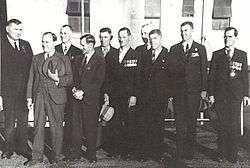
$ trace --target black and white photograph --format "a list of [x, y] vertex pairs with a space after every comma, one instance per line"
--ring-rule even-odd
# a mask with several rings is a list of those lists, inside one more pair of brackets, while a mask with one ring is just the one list
[[0, 168], [171, 168], [250, 168], [250, 61], [249, 33], [250, 1], [244, 0], [0, 0], [0, 147]]

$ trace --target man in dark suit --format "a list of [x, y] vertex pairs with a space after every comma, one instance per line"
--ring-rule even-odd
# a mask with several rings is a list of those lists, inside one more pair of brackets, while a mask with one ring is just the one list
[[[110, 77], [112, 73], [113, 70], [111, 65], [114, 60], [114, 58], [119, 54], [118, 49], [117, 49], [112, 46], [111, 45], [111, 41], [113, 37], [112, 33], [110, 28], [106, 27], [101, 29], [100, 30], [99, 36], [101, 45], [95, 48], [95, 51], [99, 53], [105, 58], [106, 66], [106, 68], [105, 79], [101, 89], [100, 103], [101, 107], [105, 102], [108, 105], [112, 106], [112, 103], [109, 101], [113, 98], [110, 98], [110, 97], [112, 90]], [[113, 149], [113, 145], [109, 140], [110, 135], [112, 138], [112, 134], [109, 130], [109, 126], [112, 121], [112, 120], [107, 123], [105, 127], [102, 127], [102, 133], [101, 140], [98, 141], [103, 144], [98, 144], [96, 145], [100, 145], [108, 152]]]
[[131, 33], [129, 29], [123, 26], [118, 32], [118, 38], [120, 45], [119, 52], [117, 56], [115, 56], [111, 64], [112, 72], [110, 79], [113, 82], [111, 83], [112, 89], [111, 96], [112, 100], [111, 101], [113, 106], [115, 110], [115, 113], [110, 124], [110, 128], [109, 131], [112, 132], [112, 137], [108, 140], [112, 141], [113, 147], [113, 151], [112, 151], [114, 155], [121, 154], [122, 159], [127, 159], [134, 153], [135, 149], [135, 141], [134, 137], [135, 133], [135, 124], [136, 109], [135, 107], [137, 99], [138, 94], [139, 72], [139, 54], [130, 47], [130, 43]]
[[[2, 53], [2, 81], [1, 96], [3, 99], [3, 108], [5, 116], [5, 136], [6, 142], [5, 149], [0, 158], [10, 158], [15, 150], [19, 154], [23, 155], [29, 159], [31, 156], [31, 151], [27, 144], [28, 136], [28, 110], [26, 106], [26, 98], [25, 100], [26, 87], [28, 79], [29, 69], [31, 65], [33, 54], [30, 44], [27, 41], [20, 39], [23, 30], [21, 21], [16, 19], [12, 19], [8, 21], [6, 26], [7, 36], [3, 38], [2, 43], [1, 49]], [[17, 129], [16, 136], [14, 132], [15, 121], [17, 118]], [[15, 137], [19, 137], [18, 138], [15, 145]]]
[[191, 159], [193, 158], [194, 152], [196, 133], [196, 115], [198, 112], [200, 99], [205, 98], [206, 94], [207, 74], [207, 56], [205, 47], [199, 44], [192, 39], [193, 27], [193, 22], [183, 22], [180, 27], [182, 40], [181, 42], [171, 47], [170, 51], [171, 53], [171, 60], [170, 64], [173, 74], [174, 97], [174, 107], [176, 114], [176, 127], [177, 131], [176, 135], [177, 141], [177, 159], [183, 159], [181, 158]]
[[139, 131], [143, 134], [139, 137], [142, 137], [140, 142], [141, 146], [138, 150], [141, 149], [144, 155], [141, 159], [145, 159], [148, 157], [158, 161], [161, 159], [162, 149], [161, 145], [163, 141], [164, 118], [164, 114], [168, 100], [170, 88], [170, 79], [168, 69], [168, 50], [161, 45], [161, 41], [162, 35], [160, 29], [155, 29], [149, 32], [149, 36], [151, 45], [151, 49], [143, 55], [141, 59], [142, 61], [142, 78], [141, 87], [143, 88], [142, 93], [142, 105], [143, 109], [141, 109], [140, 114], [141, 121], [139, 123], [143, 125], [143, 131]]
[[[89, 162], [93, 163], [97, 161], [96, 154], [96, 149], [97, 127], [97, 121], [100, 109], [100, 90], [105, 78], [105, 61], [103, 57], [96, 52], [94, 48], [95, 42], [95, 38], [90, 34], [84, 34], [80, 39], [81, 44], [83, 48], [84, 54], [84, 58], [78, 61], [78, 79], [76, 82], [72, 91], [75, 98], [79, 101], [80, 107], [79, 119], [81, 119], [82, 126], [84, 129], [84, 133], [86, 137], [87, 145], [87, 153], [86, 157]], [[81, 135], [82, 130], [79, 130], [78, 135], [76, 139], [74, 150], [76, 159], [81, 157], [82, 133]], [[81, 126], [73, 128], [76, 129]]]
[[[110, 65], [114, 58], [118, 53], [118, 49], [117, 49], [112, 46], [111, 45], [111, 41], [113, 37], [112, 33], [110, 28], [107, 27], [105, 28], [100, 29], [100, 33], [99, 36], [101, 45], [95, 48], [95, 51], [102, 54], [105, 59], [106, 64], [106, 68], [105, 81], [102, 87], [101, 92], [101, 106], [104, 102], [107, 102], [109, 103], [109, 98], [110, 92], [109, 94], [111, 88], [110, 87], [110, 82], [109, 77], [112, 70]], [[103, 103], [103, 99], [104, 101]]]
[[241, 102], [243, 101], [244, 105], [248, 105], [249, 101], [249, 90], [247, 57], [247, 53], [239, 49], [235, 48], [235, 42], [237, 38], [238, 33], [237, 29], [231, 27], [227, 27], [224, 32], [224, 38], [225, 46], [224, 48], [214, 52], [212, 58], [210, 66], [209, 79], [209, 89], [210, 101], [215, 104], [215, 108], [218, 118], [218, 143], [219, 161], [223, 161], [225, 159], [233, 163], [237, 163], [238, 150], [238, 146], [240, 131], [240, 118]]
[[[27, 105], [30, 110], [34, 104], [34, 122], [35, 127], [33, 144], [32, 159], [28, 164], [31, 166], [43, 162], [44, 142], [44, 128], [46, 121], [46, 117], [47, 115], [50, 123], [50, 128], [52, 140], [52, 147], [55, 154], [54, 161], [57, 162], [62, 160], [63, 125], [64, 113], [65, 104], [67, 100], [66, 89], [65, 87], [71, 85], [73, 79], [71, 67], [70, 62], [68, 57], [56, 52], [55, 49], [55, 43], [57, 39], [54, 33], [47, 32], [42, 35], [42, 45], [44, 52], [35, 56], [32, 61], [27, 89]], [[54, 61], [53, 65], [49, 65]]]
[[[60, 30], [60, 35], [62, 43], [55, 46], [55, 51], [61, 53], [69, 57], [71, 64], [71, 65], [73, 76], [76, 72], [76, 60], [80, 58], [82, 55], [82, 51], [78, 48], [72, 44], [72, 27], [69, 25], [63, 25]], [[65, 106], [64, 119], [65, 123], [64, 130], [64, 139], [63, 152], [67, 155], [69, 151], [70, 153], [71, 148], [72, 132], [73, 121], [75, 120], [72, 118], [77, 116], [72, 113], [77, 110], [78, 106], [77, 107], [77, 103], [72, 94], [72, 86], [68, 86], [70, 87], [67, 87], [67, 101]], [[72, 80], [76, 80], [74, 75]]]

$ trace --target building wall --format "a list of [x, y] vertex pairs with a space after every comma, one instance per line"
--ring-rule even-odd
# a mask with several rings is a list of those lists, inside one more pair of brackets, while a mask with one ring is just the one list
[[[7, 0], [7, 13], [8, 19], [15, 18], [19, 19], [23, 22], [24, 30], [23, 38], [31, 43], [32, 48], [35, 54], [36, 54], [42, 51], [41, 42], [41, 38], [43, 33], [47, 31], [53, 32], [59, 37], [60, 26], [67, 23], [68, 21], [66, 13], [66, 9], [67, 1], [65, 0], [27, 0], [23, 1], [11, 0]], [[58, 43], [60, 40], [58, 37]]]
[[[23, 21], [24, 27], [24, 39], [29, 40], [35, 53], [41, 52], [41, 35], [46, 31], [51, 31], [59, 35], [60, 25], [67, 24], [68, 20], [66, 13], [67, 0], [24, 0], [26, 1], [7, 0], [8, 19], [17, 18]], [[142, 44], [140, 33], [141, 26], [144, 22], [144, 0], [90, 0], [90, 31], [97, 39], [97, 45], [99, 45], [98, 35], [99, 33], [99, 29], [106, 26], [111, 28], [113, 32], [114, 38], [112, 42], [114, 46], [118, 47], [117, 33], [120, 28], [126, 26], [130, 28], [132, 32], [132, 47]], [[194, 39], [200, 43], [201, 32], [202, 12], [202, 4], [203, 0], [195, 0], [195, 12], [194, 17], [182, 17], [182, 0], [161, 0], [161, 23], [160, 27], [163, 33], [163, 45], [168, 48], [181, 40], [180, 35], [180, 24], [184, 21], [193, 21], [195, 29], [194, 34]], [[250, 15], [249, 7], [250, 1], [242, 0], [232, 0], [232, 14], [231, 25], [236, 27], [239, 31], [239, 37], [237, 47], [250, 53], [250, 48], [248, 44], [248, 18]], [[213, 51], [223, 47], [223, 30], [212, 30], [212, 18], [213, 0], [204, 0], [205, 4], [204, 21], [204, 35], [207, 39], [205, 43], [208, 53], [209, 60]], [[81, 34], [75, 34], [74, 43], [79, 47], [79, 38]]]

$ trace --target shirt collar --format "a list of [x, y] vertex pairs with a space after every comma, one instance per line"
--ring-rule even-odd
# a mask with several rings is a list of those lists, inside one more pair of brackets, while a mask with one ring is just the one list
[[104, 51], [104, 49], [107, 49], [107, 51], [110, 51], [110, 44], [109, 46], [103, 47], [101, 47], [102, 51]]
[[62, 43], [62, 47], [63, 51], [66, 45], [67, 49], [68, 50], [72, 44], [70, 43]]
[[160, 48], [154, 50], [155, 54], [155, 59], [157, 59], [159, 55], [163, 48], [162, 47], [158, 47]]
[[86, 62], [87, 64], [93, 55], [95, 51], [95, 50], [89, 53], [86, 53], [85, 56], [86, 58]]
[[15, 41], [18, 48], [19, 49], [20, 49], [19, 40], [16, 40], [16, 41], [12, 39], [7, 35], [7, 37], [10, 43], [13, 47], [14, 49], [15, 47], [15, 43], [14, 45]]
[[55, 50], [54, 52], [48, 53], [45, 52], [44, 55], [45, 61], [49, 55], [50, 58], [51, 57], [55, 54]]
[[123, 48], [119, 48], [119, 52], [122, 53], [127, 53], [127, 52], [130, 48], [131, 47], [127, 47], [125, 48], [121, 49]]
[[185, 41], [182, 42], [183, 47], [186, 48], [187, 43], [189, 45], [189, 49], [190, 49], [193, 43], [193, 39], [191, 39], [191, 40], [187, 42]]

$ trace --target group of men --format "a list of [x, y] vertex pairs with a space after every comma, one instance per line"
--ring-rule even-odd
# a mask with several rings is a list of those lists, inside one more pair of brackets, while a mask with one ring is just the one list
[[[225, 47], [213, 53], [209, 74], [206, 50], [204, 46], [194, 41], [192, 37], [194, 28], [192, 22], [185, 22], [180, 25], [182, 41], [171, 47], [170, 51], [161, 44], [162, 34], [159, 29], [153, 29], [149, 23], [142, 26], [141, 33], [144, 44], [134, 49], [130, 46], [131, 32], [129, 28], [123, 27], [118, 31], [119, 49], [111, 47], [112, 33], [110, 28], [101, 28], [99, 36], [101, 46], [95, 47], [96, 40], [92, 34], [85, 34], [80, 39], [82, 50], [74, 46], [71, 41], [72, 29], [70, 25], [62, 25], [60, 32], [62, 44], [56, 45], [57, 38], [53, 32], [45, 32], [42, 37], [43, 53], [34, 56], [29, 43], [20, 39], [22, 31], [22, 23], [16, 19], [7, 21], [6, 30], [7, 34], [2, 43], [2, 80], [1, 97], [3, 101], [3, 108], [5, 115], [5, 130], [6, 148], [1, 157], [10, 158], [14, 151], [28, 158], [28, 165], [34, 165], [43, 162], [44, 142], [44, 127], [47, 116], [50, 123], [52, 146], [54, 153], [53, 161], [56, 163], [64, 159], [69, 160], [79, 159], [84, 156], [91, 163], [97, 162], [96, 149], [98, 119], [101, 106], [105, 103], [114, 108], [115, 112], [103, 131], [102, 148], [111, 156], [115, 157], [119, 156], [123, 159], [134, 159], [142, 161], [149, 159], [160, 161], [164, 150], [162, 145], [163, 141], [164, 119], [168, 101], [173, 101], [176, 122], [176, 160], [192, 159], [195, 153], [196, 131], [196, 116], [198, 112], [200, 100], [208, 96], [211, 103], [214, 103], [218, 118], [218, 161], [227, 160], [234, 163], [237, 161], [237, 142], [239, 135], [239, 122], [241, 102], [247, 105], [249, 100], [247, 65], [247, 56], [245, 52], [234, 48], [238, 33], [237, 29], [230, 27], [226, 28], [224, 35]], [[27, 127], [28, 111], [32, 111], [34, 108], [34, 136], [32, 153], [27, 143]], [[84, 136], [87, 150], [83, 155], [82, 146]], [[16, 135], [14, 134], [15, 121], [17, 126]], [[19, 141], [14, 143], [17, 135]]]

